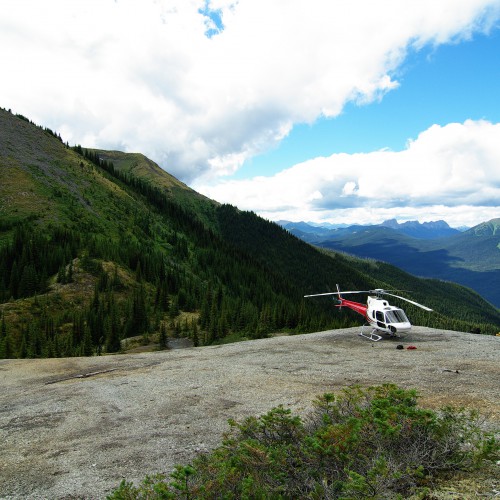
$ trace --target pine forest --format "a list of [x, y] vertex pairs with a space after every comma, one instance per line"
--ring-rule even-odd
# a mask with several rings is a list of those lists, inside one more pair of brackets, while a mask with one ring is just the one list
[[360, 317], [348, 310], [334, 308], [331, 298], [303, 299], [305, 294], [333, 291], [337, 282], [344, 289], [374, 289], [411, 290], [412, 298], [436, 310], [431, 314], [409, 305], [404, 307], [412, 323], [439, 328], [495, 334], [500, 328], [500, 312], [471, 290], [452, 283], [414, 277], [390, 265], [318, 249], [296, 238], [278, 225], [229, 205], [220, 204], [196, 193], [142, 155], [88, 149], [63, 143], [59, 135], [19, 115], [0, 109], [0, 341], [0, 358], [22, 358], [88, 356], [124, 352], [134, 342], [164, 350], [172, 339], [182, 339], [194, 346], [266, 337], [277, 334], [294, 334], [361, 325]]

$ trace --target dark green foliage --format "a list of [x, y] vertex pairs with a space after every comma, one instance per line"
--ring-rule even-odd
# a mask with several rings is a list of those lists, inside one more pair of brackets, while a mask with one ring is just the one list
[[9, 332], [8, 332], [4, 315], [2, 313], [2, 317], [0, 325], [0, 359], [5, 358], [12, 358], [16, 357], [15, 354], [14, 347], [12, 344], [12, 340]]
[[476, 413], [460, 409], [445, 408], [437, 412], [418, 407], [416, 391], [401, 389], [393, 384], [363, 389], [356, 387], [346, 389], [338, 395], [326, 394], [314, 401], [314, 409], [305, 420], [280, 406], [259, 417], [251, 417], [240, 423], [230, 421], [231, 428], [222, 445], [209, 454], [197, 456], [192, 466], [177, 467], [169, 483], [164, 477], [148, 478], [138, 487], [124, 481], [109, 499], [201, 498], [350, 498], [406, 498], [418, 492], [424, 494], [426, 485], [441, 474], [478, 467], [483, 461], [498, 459], [499, 444], [492, 435], [481, 431]]
[[[67, 282], [72, 279], [71, 260], [75, 257], [80, 244], [79, 235], [69, 230], [58, 228], [48, 228], [43, 231], [36, 230], [32, 225], [23, 224], [16, 227], [10, 243], [0, 248], [0, 282], [4, 285], [0, 285], [0, 302], [13, 298], [28, 297], [46, 290], [48, 277], [56, 273], [60, 273], [61, 281]], [[65, 270], [67, 264], [69, 271]]]
[[166, 349], [167, 347], [167, 331], [165, 325], [162, 323], [160, 327], [159, 342], [159, 348], [162, 349]]
[[[187, 335], [198, 345], [248, 338], [262, 338], [278, 332], [298, 333], [359, 325], [362, 318], [347, 309], [339, 313], [327, 299], [304, 300], [305, 294], [332, 290], [336, 282], [349, 289], [398, 288], [412, 290], [412, 297], [440, 311], [429, 316], [418, 310], [407, 310], [414, 323], [467, 331], [479, 327], [483, 333], [497, 333], [500, 313], [471, 292], [453, 285], [417, 279], [390, 266], [356, 261], [340, 255], [327, 255], [302, 242], [277, 225], [228, 205], [219, 205], [199, 195], [169, 176], [150, 161], [146, 164], [154, 176], [135, 175], [132, 168], [122, 168], [128, 155], [84, 149], [80, 146], [65, 148], [56, 135], [0, 110], [0, 121], [17, 147], [9, 150], [9, 155], [18, 155], [9, 168], [9, 175], [19, 174], [20, 183], [31, 182], [30, 195], [39, 205], [22, 206], [22, 216], [15, 211], [0, 221], [0, 304], [30, 297], [25, 309], [38, 297], [44, 296], [43, 303], [58, 302], [55, 307], [46, 307], [44, 313], [53, 323], [53, 333], [47, 334], [40, 311], [19, 316], [8, 314], [10, 305], [5, 307], [8, 338], [2, 351], [13, 357], [27, 356], [99, 354], [119, 351], [122, 338], [141, 335], [146, 339], [161, 334], [160, 325], [167, 321], [176, 335]], [[75, 279], [75, 262], [94, 280], [82, 287]], [[179, 318], [187, 311], [200, 321], [185, 326]], [[23, 199], [9, 184], [9, 200]], [[78, 300], [66, 300], [68, 289], [80, 293]], [[54, 291], [54, 281], [63, 289], [60, 301]], [[3, 135], [0, 139], [0, 152], [7, 147]], [[128, 277], [125, 281], [119, 278], [118, 269]], [[117, 166], [108, 158], [118, 158], [121, 163]]]
[[129, 322], [127, 326], [127, 336], [140, 335], [149, 331], [149, 318], [148, 309], [146, 303], [146, 294], [144, 286], [140, 285], [133, 293], [129, 316]]

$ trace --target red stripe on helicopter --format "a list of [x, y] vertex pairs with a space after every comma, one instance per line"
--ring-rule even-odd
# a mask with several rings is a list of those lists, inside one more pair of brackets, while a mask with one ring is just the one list
[[343, 306], [347, 307], [364, 316], [367, 317], [367, 306], [360, 303], [344, 299], [340, 297], [339, 298], [340, 304], [337, 305], [337, 307], [343, 307]]

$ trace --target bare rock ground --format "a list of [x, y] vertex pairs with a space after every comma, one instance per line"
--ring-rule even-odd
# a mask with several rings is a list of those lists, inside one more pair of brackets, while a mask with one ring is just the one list
[[[119, 484], [122, 478], [139, 482], [148, 474], [171, 471], [176, 463], [187, 464], [199, 451], [208, 450], [219, 444], [229, 418], [241, 419], [251, 415], [260, 415], [281, 404], [298, 412], [307, 411], [313, 398], [325, 392], [334, 392], [354, 383], [366, 386], [392, 382], [406, 388], [418, 388], [423, 405], [436, 408], [449, 404], [478, 408], [491, 426], [500, 425], [500, 338], [415, 327], [404, 339], [387, 339], [374, 343], [358, 336], [358, 328], [251, 341], [227, 345], [105, 357], [0, 361], [0, 498], [103, 498]], [[415, 345], [415, 350], [397, 350], [396, 344]]]

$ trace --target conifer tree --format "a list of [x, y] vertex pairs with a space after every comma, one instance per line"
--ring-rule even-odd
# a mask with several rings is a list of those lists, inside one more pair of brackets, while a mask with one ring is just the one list
[[19, 358], [24, 359], [28, 357], [28, 350], [26, 337], [26, 333], [24, 332], [23, 332], [20, 346], [18, 356]]
[[0, 359], [9, 358], [10, 350], [11, 352], [10, 342], [8, 339], [6, 322], [5, 321], [5, 315], [3, 312], [2, 316], [2, 320], [0, 324]]
[[107, 328], [105, 336], [106, 340], [106, 348], [105, 346], [107, 352], [117, 352], [120, 350], [121, 346], [120, 324], [119, 320], [117, 307], [113, 295], [111, 295], [110, 300], [108, 314], [106, 319], [107, 323]]
[[196, 321], [193, 321], [192, 324], [192, 336], [193, 346], [198, 348], [199, 344], [198, 327]]
[[57, 276], [57, 282], [62, 284], [66, 283], [66, 275], [64, 266], [61, 266], [59, 269]]
[[134, 291], [130, 310], [129, 321], [127, 331], [127, 336], [137, 336], [148, 332], [149, 328], [149, 320], [146, 302], [146, 293], [144, 285], [142, 284]]
[[159, 341], [159, 348], [163, 350], [167, 348], [167, 333], [166, 328], [164, 323], [162, 322], [160, 326]]
[[14, 298], [18, 298], [18, 290], [20, 278], [17, 260], [14, 260], [14, 262], [11, 268], [10, 277], [9, 288], [10, 296]]
[[177, 296], [171, 300], [169, 310], [169, 315], [171, 319], [172, 319], [176, 318], [179, 314], [179, 305], [178, 301]]
[[83, 339], [80, 348], [80, 355], [85, 356], [90, 356], [94, 353], [93, 352], [92, 338], [90, 330], [88, 327], [85, 327]]
[[37, 288], [37, 278], [35, 269], [33, 263], [28, 263], [30, 264], [25, 265], [23, 269], [19, 283], [18, 292], [18, 297], [27, 297], [32, 295], [36, 292]]
[[14, 349], [12, 340], [9, 332], [7, 332], [7, 333], [0, 342], [0, 358], [10, 359], [15, 357]]

